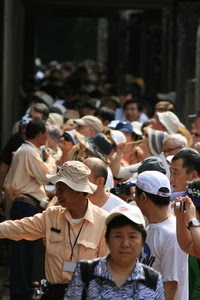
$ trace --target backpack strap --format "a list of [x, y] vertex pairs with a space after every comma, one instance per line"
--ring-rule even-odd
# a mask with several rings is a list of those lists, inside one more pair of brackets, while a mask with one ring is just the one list
[[146, 265], [143, 265], [143, 267], [145, 275], [145, 281], [144, 279], [143, 284], [150, 288], [151, 289], [156, 290], [159, 274], [158, 272]]
[[83, 284], [83, 288], [81, 300], [86, 300], [88, 287], [89, 286], [89, 282], [94, 278], [94, 270], [99, 261], [99, 259], [95, 259], [97, 260], [90, 260], [80, 261], [80, 264], [81, 276]]

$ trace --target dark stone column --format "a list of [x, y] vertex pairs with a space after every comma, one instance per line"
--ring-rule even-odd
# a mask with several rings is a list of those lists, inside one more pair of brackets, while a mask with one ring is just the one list
[[176, 24], [176, 8], [175, 4], [172, 3], [171, 5], [167, 6], [162, 9], [162, 44], [161, 69], [161, 92], [163, 92], [167, 93], [171, 91], [175, 91], [176, 85], [176, 32], [175, 28]]
[[122, 32], [123, 32], [122, 28], [120, 25], [120, 16], [118, 12], [117, 11], [113, 11], [112, 17], [109, 17], [108, 30], [108, 43], [107, 47], [108, 51], [108, 58], [107, 62], [109, 79], [114, 82], [119, 79], [119, 74], [124, 66], [123, 65], [123, 60], [120, 60], [121, 54], [123, 50], [123, 44], [122, 40], [123, 36]]
[[[0, 133], [2, 133], [2, 124], [3, 108], [2, 106], [3, 102], [2, 100], [3, 98], [2, 82], [3, 78], [3, 19], [4, 5], [4, 1], [0, 1], [0, 121], [1, 119], [0, 126]], [[2, 145], [2, 134], [0, 134], [0, 145]]]
[[199, 110], [200, 102], [200, 18], [198, 21], [197, 35], [196, 46], [196, 68], [195, 72], [196, 76], [195, 96], [195, 101], [194, 105], [195, 109], [195, 112]]
[[185, 109], [187, 113], [186, 117], [185, 118], [185, 123], [184, 121], [185, 126], [189, 129], [191, 128], [191, 123], [195, 120], [192, 118], [193, 119], [189, 118], [188, 119], [188, 115], [192, 114], [196, 111], [195, 108], [195, 93], [196, 79], [188, 79], [186, 85], [186, 93], [185, 100], [186, 98], [185, 105]]
[[188, 113], [187, 109], [186, 98], [186, 92], [187, 80], [195, 77], [195, 69], [196, 47], [196, 35], [198, 23], [200, 12], [200, 3], [194, 2], [178, 3], [177, 20], [177, 63], [176, 68], [177, 72], [176, 77], [177, 106], [177, 110], [180, 114], [181, 119], [183, 122], [187, 120]]
[[11, 129], [13, 124], [19, 117], [18, 113], [20, 105], [19, 100], [19, 88], [22, 81], [23, 50], [23, 18], [24, 14], [22, 0], [18, 0], [14, 1], [10, 0], [4, 0], [3, 23], [3, 47], [2, 82], [2, 104], [1, 106], [3, 114], [2, 115], [2, 126], [1, 130], [2, 136], [2, 145], [4, 145], [11, 133]]
[[162, 35], [161, 20], [161, 10], [146, 10], [144, 12], [142, 29], [141, 34], [142, 34], [141, 41], [140, 64], [141, 77], [143, 77], [145, 81], [145, 91], [147, 95], [152, 97], [150, 105], [154, 106], [157, 92], [160, 91], [161, 85], [161, 55], [162, 57], [161, 48], [161, 39]]
[[[35, 56], [36, 40], [37, 40], [35, 28], [36, 24], [36, 18], [35, 11], [30, 8], [29, 8], [25, 10], [27, 11], [26, 12], [24, 20], [24, 56], [23, 75], [23, 79], [26, 80], [28, 76], [29, 76], [33, 75], [34, 69], [34, 60]], [[40, 30], [39, 27], [38, 30]]]

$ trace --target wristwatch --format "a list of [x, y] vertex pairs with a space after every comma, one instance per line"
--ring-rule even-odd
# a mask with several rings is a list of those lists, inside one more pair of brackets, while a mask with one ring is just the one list
[[190, 227], [200, 227], [200, 221], [196, 219], [191, 220], [188, 224], [188, 229], [190, 229]]

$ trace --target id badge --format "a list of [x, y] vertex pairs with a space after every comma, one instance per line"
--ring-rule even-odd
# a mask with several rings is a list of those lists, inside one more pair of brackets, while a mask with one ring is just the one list
[[74, 272], [75, 266], [76, 268], [76, 263], [74, 262], [69, 262], [65, 261], [63, 267], [63, 271], [70, 272]]

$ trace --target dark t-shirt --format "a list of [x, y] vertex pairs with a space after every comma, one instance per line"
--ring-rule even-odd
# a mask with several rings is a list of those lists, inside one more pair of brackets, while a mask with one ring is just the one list
[[13, 153], [14, 152], [21, 146], [24, 141], [21, 136], [19, 132], [13, 134], [10, 138], [5, 146], [2, 150], [0, 154], [0, 161], [1, 161], [10, 166], [12, 161]]

